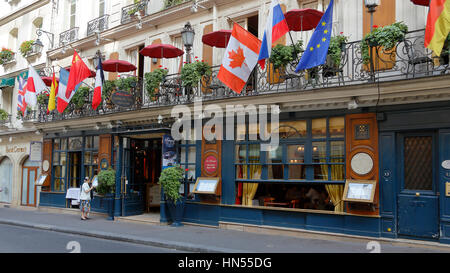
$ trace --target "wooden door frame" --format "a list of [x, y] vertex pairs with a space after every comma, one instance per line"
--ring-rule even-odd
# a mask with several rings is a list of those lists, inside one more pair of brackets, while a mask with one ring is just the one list
[[[37, 175], [38, 173], [39, 167], [35, 166], [23, 166], [22, 164], [21, 184], [21, 196], [20, 201], [22, 206], [35, 207], [37, 202], [36, 201], [37, 195], [36, 191], [37, 187], [38, 186], [34, 185], [34, 204], [30, 204], [29, 198], [30, 180], [30, 172], [31, 170], [35, 170], [35, 179], [37, 179]], [[22, 204], [23, 196], [24, 192], [23, 185], [23, 178], [24, 180], [23, 174], [25, 169], [26, 169], [28, 173], [27, 180], [27, 191], [26, 195], [27, 199], [26, 204]]]

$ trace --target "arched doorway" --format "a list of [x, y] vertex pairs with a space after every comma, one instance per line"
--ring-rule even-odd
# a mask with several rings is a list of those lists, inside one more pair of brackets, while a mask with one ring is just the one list
[[4, 159], [0, 161], [0, 203], [11, 203], [12, 195], [12, 180], [13, 164], [11, 160], [7, 157], [4, 158]]
[[21, 201], [21, 205], [26, 206], [36, 206], [36, 188], [35, 183], [40, 174], [39, 167], [39, 162], [31, 162], [28, 157], [22, 165], [22, 188]]

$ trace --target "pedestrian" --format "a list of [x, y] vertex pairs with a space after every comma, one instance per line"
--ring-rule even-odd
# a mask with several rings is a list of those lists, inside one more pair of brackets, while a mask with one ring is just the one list
[[88, 216], [90, 210], [91, 192], [94, 187], [95, 186], [90, 186], [89, 183], [90, 182], [89, 177], [85, 177], [84, 182], [81, 188], [80, 195], [80, 204], [81, 216], [81, 220], [84, 220], [89, 219]]

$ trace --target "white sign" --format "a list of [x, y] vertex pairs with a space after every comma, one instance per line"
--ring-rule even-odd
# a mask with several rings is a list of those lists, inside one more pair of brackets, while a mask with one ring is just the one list
[[450, 160], [446, 160], [442, 162], [442, 167], [445, 169], [450, 169]]
[[42, 142], [31, 142], [30, 145], [30, 161], [39, 162], [41, 162], [42, 158]]

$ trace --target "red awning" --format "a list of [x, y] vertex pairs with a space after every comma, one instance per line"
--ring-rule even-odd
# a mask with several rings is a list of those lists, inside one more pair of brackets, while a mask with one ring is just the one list
[[214, 47], [222, 48], [226, 48], [232, 32], [231, 30], [219, 30], [203, 35], [202, 38], [202, 42], [207, 45]]
[[429, 6], [430, 0], [412, 0], [410, 1], [417, 5], [428, 6]]

